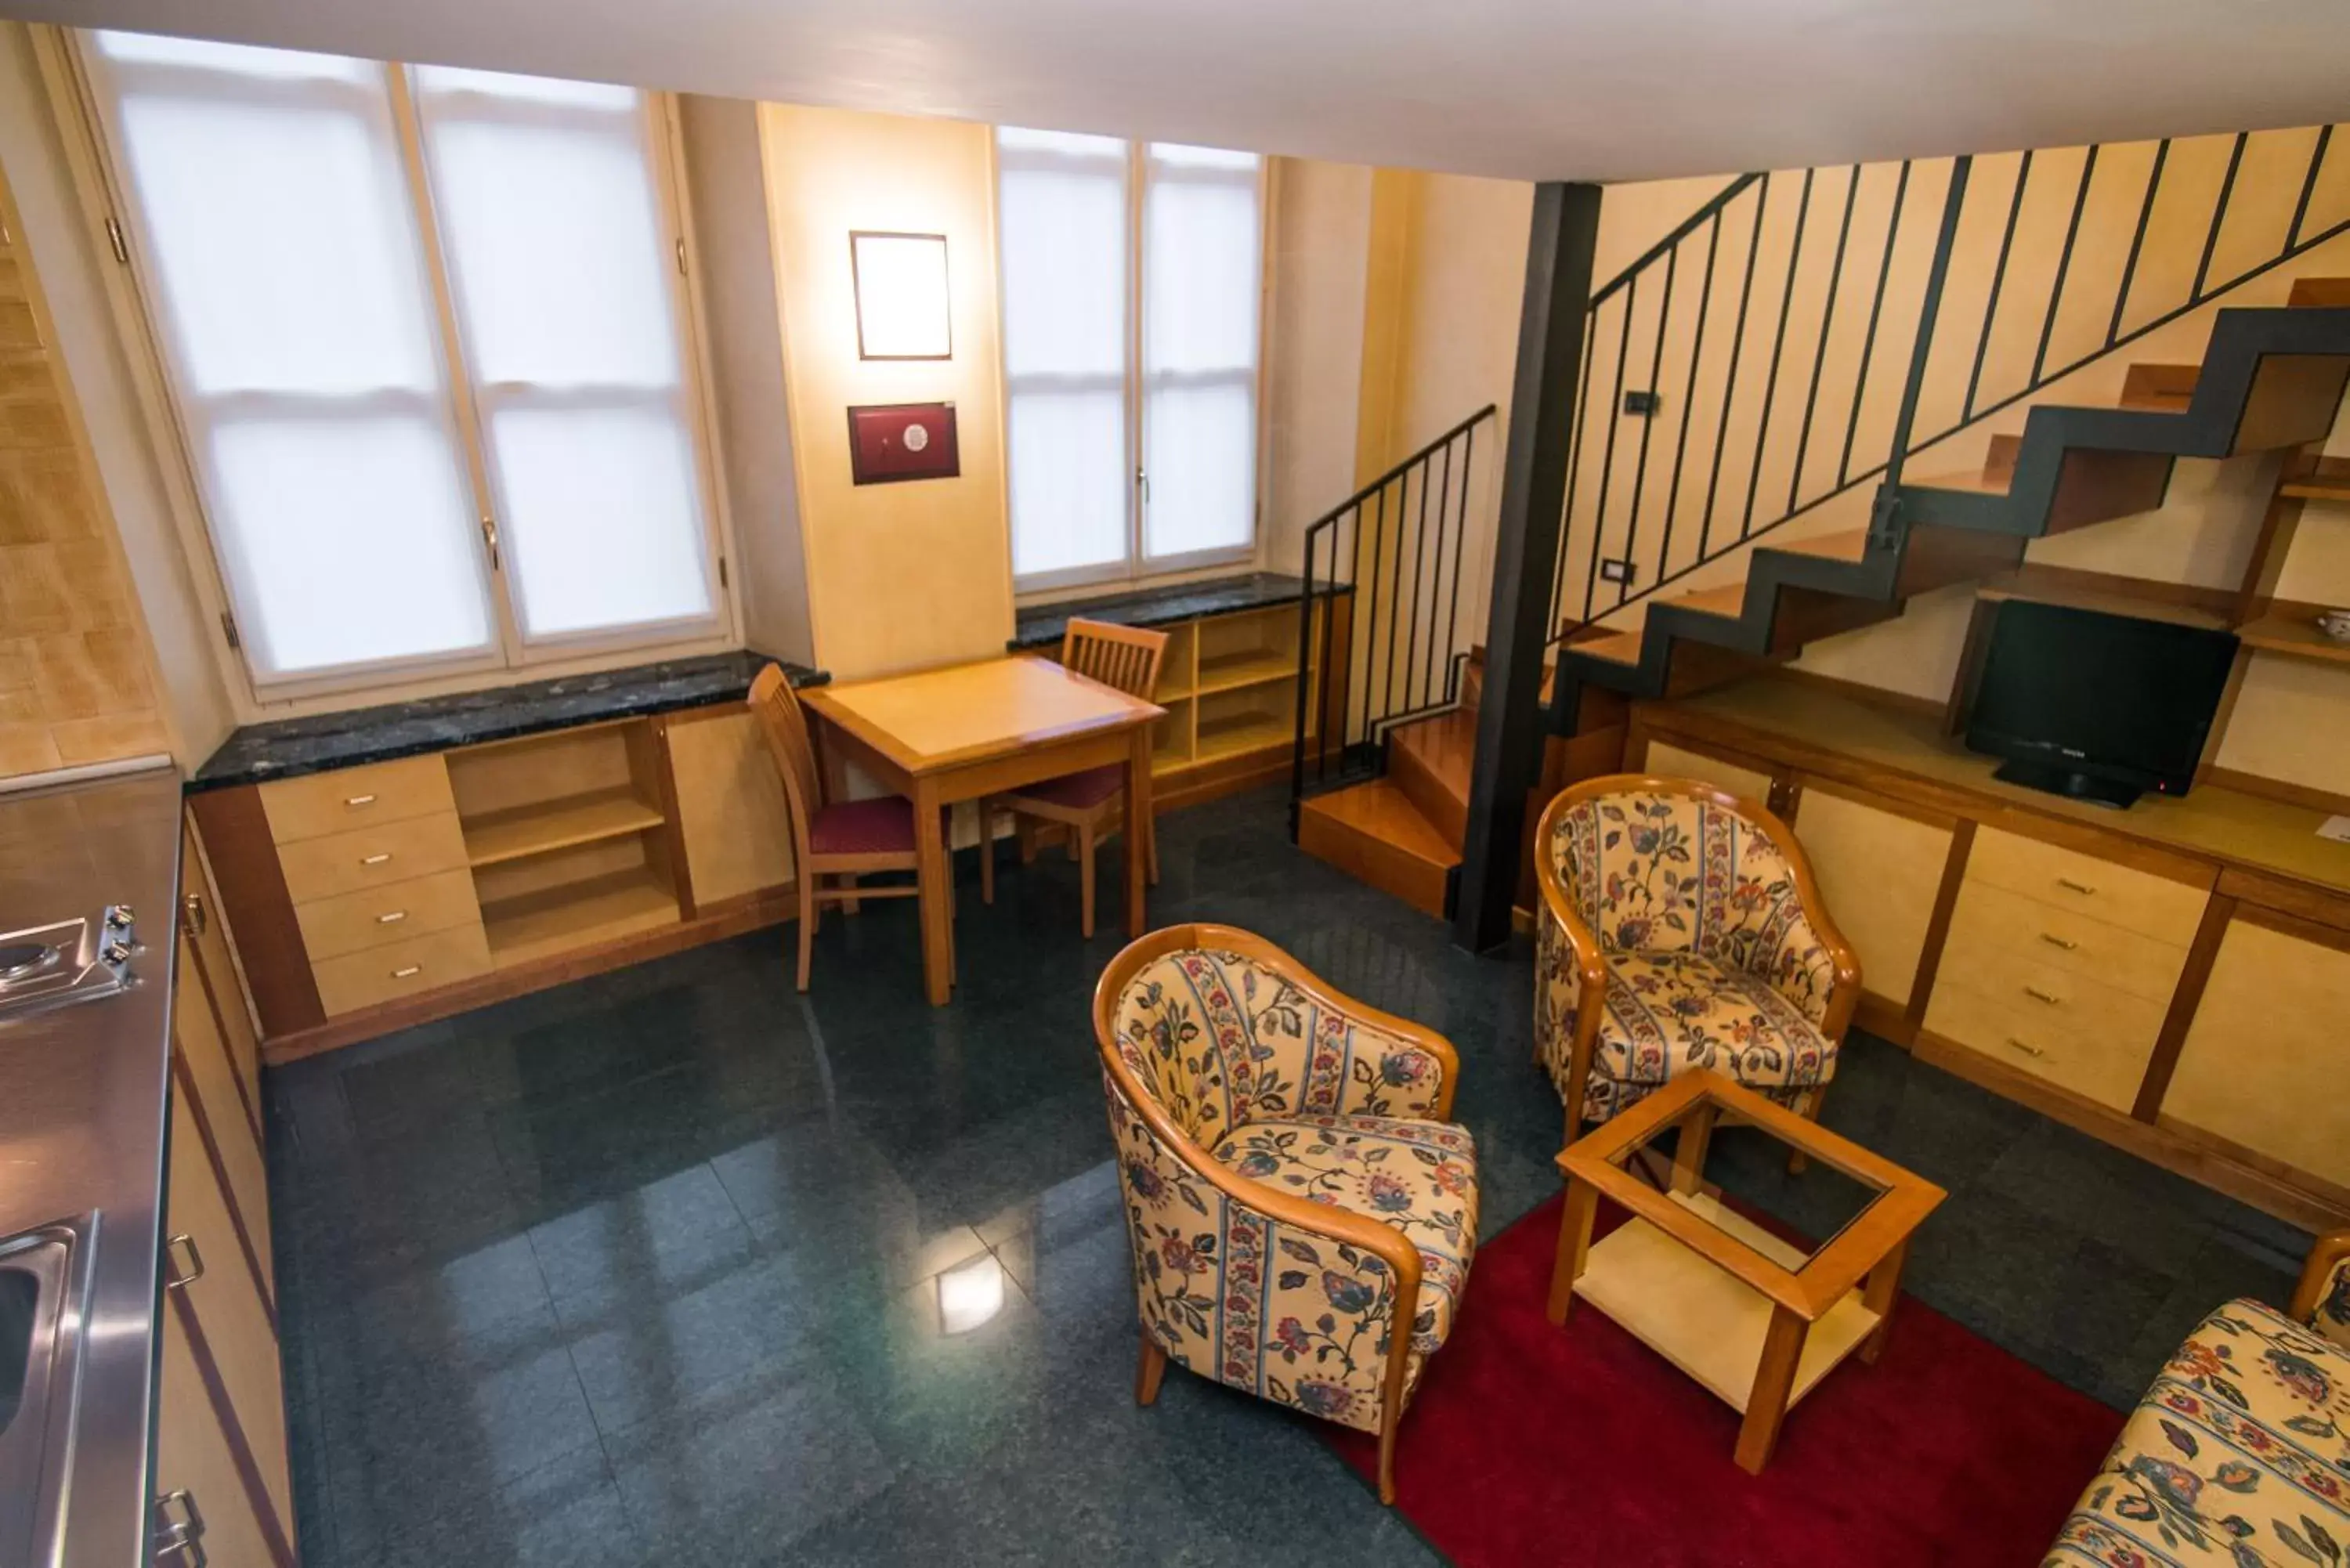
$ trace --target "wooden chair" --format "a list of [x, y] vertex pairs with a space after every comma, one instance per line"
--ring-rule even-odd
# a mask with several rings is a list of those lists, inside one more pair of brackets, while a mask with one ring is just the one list
[[[808, 990], [813, 943], [822, 902], [842, 902], [853, 915], [861, 898], [918, 896], [915, 885], [858, 888], [856, 878], [866, 873], [917, 870], [912, 803], [896, 795], [827, 804], [803, 711], [781, 667], [770, 663], [755, 678], [747, 696], [782, 775], [790, 819], [798, 893], [797, 989]], [[847, 886], [828, 888], [821, 884], [827, 877], [845, 877]]]
[[[992, 829], [995, 808], [1010, 808], [1019, 819], [1018, 835], [1023, 863], [1034, 861], [1036, 846], [1031, 818], [1059, 824], [1069, 829], [1071, 856], [1080, 863], [1082, 935], [1090, 939], [1096, 930], [1096, 846], [1126, 818], [1125, 763], [1113, 763], [1038, 783], [1013, 794], [981, 800], [983, 900], [992, 905], [995, 887]], [[1160, 632], [1074, 618], [1066, 625], [1060, 659], [1065, 667], [1135, 697], [1149, 700], [1155, 691], [1169, 636]], [[1159, 877], [1154, 826], [1147, 817], [1142, 824], [1151, 884]]]

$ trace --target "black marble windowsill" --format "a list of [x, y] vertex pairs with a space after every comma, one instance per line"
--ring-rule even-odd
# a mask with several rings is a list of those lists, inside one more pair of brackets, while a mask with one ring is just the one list
[[[1039, 605], [1019, 611], [1008, 649], [1017, 651], [1053, 646], [1061, 642], [1068, 618], [1083, 618], [1135, 627], [1158, 627], [1199, 618], [1296, 602], [1305, 585], [1297, 576], [1267, 573], [1253, 574]], [[1350, 591], [1342, 584], [1336, 591]]]
[[758, 670], [770, 661], [783, 664], [795, 687], [823, 684], [827, 675], [746, 649], [247, 726], [235, 731], [186, 785], [188, 793], [265, 782], [607, 721], [743, 700]]

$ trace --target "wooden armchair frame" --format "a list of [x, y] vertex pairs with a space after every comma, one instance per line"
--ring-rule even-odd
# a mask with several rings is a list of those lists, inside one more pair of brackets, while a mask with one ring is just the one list
[[2310, 1324], [2337, 1264], [2350, 1257], [2350, 1228], [2318, 1236], [2310, 1251], [2290, 1302], [2289, 1314], [2299, 1322]]
[[[1670, 795], [1711, 804], [1732, 811], [1754, 826], [1788, 859], [1802, 911], [1830, 957], [1834, 977], [1822, 1032], [1831, 1042], [1841, 1044], [1857, 1008], [1861, 992], [1859, 958], [1835, 923], [1820, 894], [1811, 867], [1791, 827], [1764, 805], [1696, 780], [1627, 774], [1605, 775], [1577, 783], [1553, 798], [1538, 822], [1534, 844], [1536, 876], [1546, 917], [1556, 922], [1575, 959], [1579, 989], [1575, 1037], [1571, 1047], [1565, 1137], [1571, 1144], [1581, 1135], [1586, 1088], [1595, 1053], [1610, 975], [1606, 948], [1581, 917], [1567, 888], [1562, 884], [1551, 850], [1557, 818], [1578, 805], [1607, 796], [1641, 794]], [[1816, 1120], [1825, 1085], [1808, 1094], [1801, 1113]], [[1542, 1044], [1537, 1031], [1535, 1052], [1539, 1060]]]
[[[1283, 1225], [1350, 1245], [1379, 1259], [1396, 1278], [1388, 1355], [1382, 1379], [1379, 1437], [1379, 1494], [1384, 1504], [1394, 1502], [1393, 1460], [1423, 1270], [1418, 1249], [1400, 1231], [1367, 1215], [1314, 1202], [1238, 1175], [1216, 1160], [1175, 1122], [1153, 1092], [1138, 1079], [1117, 1044], [1117, 1016], [1127, 986], [1144, 967], [1169, 953], [1191, 950], [1235, 953], [1262, 964], [1322, 1007], [1398, 1036], [1438, 1058], [1443, 1073], [1430, 1119], [1449, 1120], [1458, 1081], [1459, 1053], [1447, 1038], [1426, 1027], [1376, 1009], [1328, 986], [1291, 954], [1252, 932], [1218, 924], [1185, 924], [1149, 932], [1120, 951], [1107, 965], [1095, 989], [1094, 1019], [1103, 1067], [1120, 1094], [1159, 1142], [1232, 1203]], [[1139, 1405], [1155, 1401], [1168, 1356], [1144, 1326], [1135, 1390]]]

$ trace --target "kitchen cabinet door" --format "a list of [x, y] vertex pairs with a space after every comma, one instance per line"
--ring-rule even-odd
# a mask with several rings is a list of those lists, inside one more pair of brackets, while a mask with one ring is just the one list
[[1908, 1007], [1925, 951], [1955, 829], [1955, 820], [1936, 822], [1806, 775], [1793, 822], [1830, 916], [1861, 959], [1863, 989], [1899, 1011]]
[[218, 1254], [220, 1263], [248, 1255], [257, 1292], [275, 1305], [274, 1266], [269, 1229], [265, 1165], [260, 1141], [244, 1111], [230, 1045], [223, 1037], [204, 981], [203, 961], [194, 940], [183, 928], [179, 941], [179, 975], [172, 1000], [175, 1078], [183, 1078], [192, 1136], [224, 1179], [235, 1246]]
[[235, 1073], [240, 1102], [258, 1142], [265, 1141], [259, 1037], [234, 960], [231, 940], [220, 899], [212, 881], [192, 817], [189, 816], [183, 831], [181, 923], [193, 941], [199, 977]]

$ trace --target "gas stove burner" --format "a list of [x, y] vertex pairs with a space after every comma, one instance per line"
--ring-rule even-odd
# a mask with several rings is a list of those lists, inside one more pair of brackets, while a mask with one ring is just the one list
[[54, 943], [20, 940], [0, 945], [0, 990], [15, 985], [55, 969], [64, 958], [61, 949]]
[[0, 933], [0, 1021], [64, 1004], [111, 997], [139, 983], [131, 961], [145, 950], [136, 938], [131, 909], [125, 906], [108, 906], [94, 916], [79, 916], [46, 925]]

